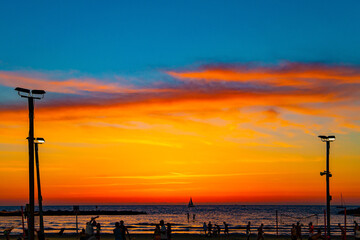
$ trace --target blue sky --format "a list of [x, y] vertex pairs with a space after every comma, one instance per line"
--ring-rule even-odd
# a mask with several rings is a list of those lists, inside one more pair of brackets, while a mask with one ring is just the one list
[[[0, 38], [0, 70], [10, 72], [25, 73], [25, 75], [59, 81], [74, 78], [94, 78], [103, 82], [119, 82], [125, 85], [152, 87], [159, 82], [173, 84], [175, 80], [163, 71], [180, 71], [205, 65], [228, 64], [278, 64], [284, 61], [306, 63], [360, 65], [360, 49], [357, 44], [360, 42], [359, 17], [360, 2], [354, 1], [286, 1], [95, 1], [1, 1], [0, 28], [2, 34]], [[0, 93], [3, 97], [3, 104], [18, 101], [9, 86], [0, 86]], [[48, 97], [60, 98], [63, 96], [54, 94]]]
[[360, 1], [174, 1], [18, 1], [2, 1], [0, 19], [1, 36], [0, 41], [0, 68], [4, 70], [19, 70], [76, 71], [97, 76], [105, 74], [136, 75], [164, 69], [183, 67], [200, 63], [227, 62], [247, 62], [276, 63], [280, 61], [291, 61], [360, 64], [360, 31], [358, 26], [360, 22]]

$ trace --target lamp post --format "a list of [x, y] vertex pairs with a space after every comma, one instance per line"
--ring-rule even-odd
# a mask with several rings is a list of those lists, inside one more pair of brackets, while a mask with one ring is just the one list
[[28, 141], [29, 163], [29, 205], [28, 234], [29, 240], [34, 240], [34, 228], [35, 230], [34, 223], [34, 183], [34, 99], [39, 99], [39, 100], [43, 98], [46, 92], [43, 90], [31, 90], [23, 88], [18, 87], [14, 89], [18, 92], [18, 95], [24, 98], [28, 98], [29, 120], [29, 132]]
[[325, 175], [326, 177], [326, 212], [327, 220], [326, 218], [327, 231], [327, 235], [330, 239], [330, 202], [332, 199], [331, 195], [330, 194], [330, 185], [329, 181], [332, 176], [329, 169], [329, 160], [330, 142], [336, 141], [335, 140], [335, 136], [326, 136], [320, 135], [322, 136], [318, 136], [321, 140], [322, 142], [326, 142], [326, 171], [320, 173], [321, 176]]
[[38, 144], [46, 143], [44, 142], [46, 141], [42, 138], [36, 138], [34, 142], [35, 142], [35, 156], [36, 162], [37, 180], [38, 195], [39, 209], [40, 227], [39, 240], [43, 240], [45, 239], [44, 230], [43, 216], [42, 201], [41, 187], [40, 180], [39, 160], [38, 153]]

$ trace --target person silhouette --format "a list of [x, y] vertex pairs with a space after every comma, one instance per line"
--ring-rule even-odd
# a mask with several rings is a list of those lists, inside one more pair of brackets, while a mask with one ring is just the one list
[[171, 235], [172, 232], [171, 225], [170, 223], [165, 224], [167, 225], [167, 240], [171, 240], [172, 236]]
[[303, 225], [299, 223], [301, 222], [297, 222], [296, 229], [297, 235], [297, 239], [303, 240], [302, 239], [302, 235], [301, 228]]
[[246, 232], [247, 240], [249, 240], [251, 233], [251, 222], [249, 221], [246, 227]]
[[296, 225], [294, 224], [292, 224], [291, 233], [291, 240], [297, 240], [297, 236]]
[[159, 224], [156, 224], [154, 232], [154, 240], [160, 240], [161, 239], [161, 235], [160, 226]]
[[311, 221], [309, 224], [309, 237], [312, 237], [314, 234], [314, 226]]
[[116, 222], [115, 224], [115, 228], [113, 229], [115, 240], [122, 240], [120, 226], [119, 222]]
[[261, 240], [260, 239], [264, 240], [264, 235], [263, 226], [265, 226], [261, 223], [260, 227], [258, 229], [258, 235], [257, 240]]
[[203, 228], [205, 236], [207, 235], [207, 225], [205, 221], [203, 224]]
[[357, 222], [355, 221], [354, 220], [355, 227], [354, 225], [354, 230], [355, 240], [360, 240], [360, 228]]
[[212, 236], [212, 226], [211, 221], [209, 221], [207, 229], [208, 229], [208, 235], [211, 236]]
[[229, 235], [229, 231], [228, 227], [229, 225], [225, 222], [223, 222], [224, 226], [224, 235], [228, 236]]
[[121, 240], [126, 240], [126, 235], [130, 236], [128, 229], [124, 224], [124, 221], [122, 220], [121, 219], [119, 227], [120, 229]]
[[164, 223], [164, 220], [161, 220], [160, 223], [160, 232], [161, 240], [166, 240], [167, 238], [167, 230]]

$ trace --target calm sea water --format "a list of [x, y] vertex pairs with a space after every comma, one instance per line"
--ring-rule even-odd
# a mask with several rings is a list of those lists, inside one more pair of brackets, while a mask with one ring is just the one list
[[[276, 234], [276, 210], [278, 213], [278, 224], [279, 234], [286, 235], [290, 235], [290, 225], [299, 221], [304, 224], [303, 233], [308, 232], [306, 227], [309, 222], [313, 222], [316, 227], [323, 228], [324, 222], [324, 206], [292, 206], [284, 205], [280, 206], [258, 205], [200, 205], [190, 210], [186, 206], [178, 205], [100, 205], [97, 210], [122, 210], [145, 211], [147, 215], [123, 216], [101, 216], [96, 220], [101, 224], [103, 233], [112, 233], [116, 221], [124, 220], [131, 233], [152, 233], [156, 224], [162, 219], [166, 222], [172, 223], [174, 233], [201, 233], [203, 222], [217, 224], [223, 227], [223, 221], [229, 223], [230, 233], [245, 233], [245, 227], [248, 221], [251, 221], [253, 232], [255, 234], [258, 227], [262, 222], [265, 226], [265, 234]], [[52, 233], [59, 232], [61, 228], [66, 228], [65, 233], [76, 233], [75, 216], [44, 216], [45, 232]], [[21, 224], [21, 217], [0, 217], [0, 230], [9, 227], [14, 226], [13, 234], [21, 233], [22, 229]], [[337, 213], [340, 209], [333, 207], [331, 210], [332, 214], [331, 218], [333, 231], [336, 235], [340, 234], [337, 223], [344, 224], [344, 216]], [[349, 234], [352, 234], [353, 222], [355, 220], [360, 222], [360, 217], [347, 216], [348, 230]], [[72, 210], [72, 206], [45, 206], [43, 210]], [[80, 229], [85, 227], [86, 222], [89, 221], [91, 216], [79, 216], [78, 219]], [[15, 207], [3, 206], [0, 210], [19, 210], [21, 207]], [[80, 206], [80, 210], [95, 210], [95, 206]], [[187, 213], [190, 213], [190, 220], [187, 219]], [[193, 214], [195, 214], [195, 220], [193, 220]]]

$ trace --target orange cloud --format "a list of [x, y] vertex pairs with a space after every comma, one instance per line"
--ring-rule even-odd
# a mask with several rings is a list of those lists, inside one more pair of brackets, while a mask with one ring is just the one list
[[357, 67], [341, 66], [330, 66], [319, 64], [309, 64], [287, 63], [282, 65], [273, 67], [248, 67], [245, 65], [234, 66], [234, 65], [227, 66], [225, 65], [204, 67], [204, 68], [197, 71], [182, 71], [184, 72], [167, 71], [168, 74], [176, 78], [184, 80], [191, 79], [199, 79], [209, 81], [223, 81], [238, 82], [265, 83], [280, 86], [298, 86], [314, 84], [318, 81], [350, 83], [360, 83], [360, 71]]
[[72, 94], [80, 94], [84, 92], [116, 93], [125, 93], [148, 92], [154, 92], [169, 91], [169, 89], [137, 89], [132, 86], [124, 86], [118, 83], [113, 83], [101, 81], [94, 78], [72, 78], [64, 80], [55, 80], [31, 76], [31, 74], [27, 73], [12, 72], [4, 71], [0, 71], [0, 84], [5, 86], [12, 87], [16, 87], [20, 86], [25, 88], [34, 89], [46, 89], [46, 91], [53, 92]]

